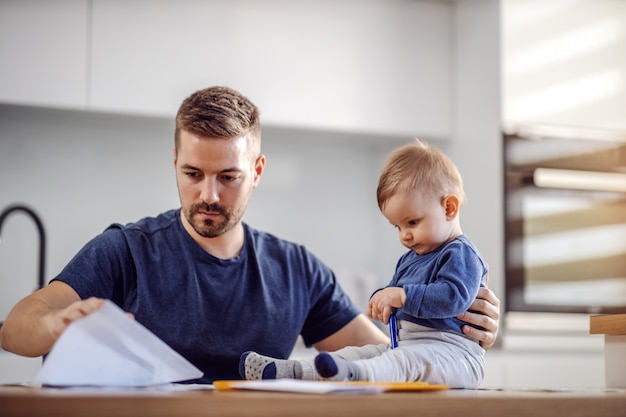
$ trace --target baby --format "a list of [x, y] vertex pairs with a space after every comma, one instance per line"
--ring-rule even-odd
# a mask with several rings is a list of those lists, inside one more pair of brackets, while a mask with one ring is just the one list
[[465, 336], [461, 329], [465, 323], [455, 317], [468, 310], [480, 287], [486, 285], [487, 267], [475, 246], [462, 231], [460, 225], [460, 210], [465, 200], [462, 179], [454, 163], [436, 148], [420, 140], [391, 151], [379, 180], [377, 191], [378, 204], [382, 213], [397, 230], [400, 241], [409, 250], [399, 258], [393, 278], [387, 286], [374, 292], [369, 301], [367, 313], [370, 318], [388, 324], [393, 312], [398, 320], [397, 348], [388, 344], [344, 348], [332, 353], [322, 352], [315, 357], [314, 366], [307, 360], [279, 360], [248, 351], [243, 354], [240, 361], [240, 375], [246, 379], [286, 378], [400, 382], [418, 381], [447, 385], [453, 388], [477, 388], [484, 377], [484, 351], [478, 342]]

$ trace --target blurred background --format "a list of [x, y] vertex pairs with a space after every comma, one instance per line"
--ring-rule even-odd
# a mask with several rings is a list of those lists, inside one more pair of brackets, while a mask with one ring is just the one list
[[[181, 101], [194, 91], [212, 85], [227, 85], [244, 93], [260, 108], [263, 124], [263, 152], [267, 158], [266, 172], [243, 219], [252, 226], [303, 244], [335, 270], [338, 279], [361, 309], [372, 291], [390, 281], [398, 257], [404, 252], [395, 232], [378, 211], [374, 192], [386, 153], [418, 136], [435, 144], [453, 159], [463, 174], [468, 201], [461, 214], [463, 231], [473, 239], [490, 265], [490, 286], [502, 301], [503, 325], [498, 346], [487, 353], [486, 386], [602, 386], [603, 380], [602, 338], [587, 335], [589, 313], [626, 310], [625, 235], [623, 177], [611, 177], [618, 189], [587, 189], [581, 195], [569, 186], [552, 185], [539, 192], [537, 168], [625, 174], [626, 90], [626, 3], [622, 0], [237, 0], [55, 0], [0, 0], [0, 211], [18, 203], [33, 209], [45, 227], [45, 283], [52, 279], [87, 241], [112, 223], [127, 223], [179, 206], [173, 167], [173, 118]], [[38, 231], [31, 217], [15, 211], [0, 226], [0, 321], [17, 301], [37, 288], [39, 270]], [[25, 359], [0, 351], [0, 380], [28, 379], [37, 369], [41, 359]], [[590, 242], [596, 251], [585, 265], [590, 272], [571, 280], [569, 273], [554, 275], [586, 255], [580, 244], [563, 248], [563, 242]], [[597, 205], [614, 207], [601, 223], [581, 226], [581, 219], [606, 215]], [[583, 211], [549, 230], [545, 226], [573, 208]], [[608, 256], [614, 266], [600, 274], [595, 272]], [[589, 300], [584, 296], [601, 281], [601, 291]]]

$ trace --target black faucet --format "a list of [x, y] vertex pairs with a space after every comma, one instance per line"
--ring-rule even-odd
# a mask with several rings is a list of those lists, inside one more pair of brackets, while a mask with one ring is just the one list
[[42, 223], [38, 215], [31, 209], [23, 205], [12, 205], [3, 210], [0, 216], [0, 235], [1, 237], [2, 226], [6, 218], [12, 213], [16, 211], [22, 211], [28, 214], [32, 218], [36, 225], [39, 233], [39, 266], [38, 289], [43, 288], [45, 278], [44, 274], [45, 264], [45, 245], [46, 247], [45, 231]]

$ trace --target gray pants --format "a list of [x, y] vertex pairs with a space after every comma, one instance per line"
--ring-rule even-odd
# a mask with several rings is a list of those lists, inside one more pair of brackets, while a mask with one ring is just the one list
[[452, 388], [477, 388], [484, 378], [484, 351], [476, 341], [457, 333], [426, 328], [407, 321], [398, 321], [399, 340], [397, 349], [392, 349], [386, 344], [344, 348], [330, 354], [349, 361], [359, 366], [361, 379], [370, 381], [401, 382], [423, 381], [433, 384], [444, 384]]

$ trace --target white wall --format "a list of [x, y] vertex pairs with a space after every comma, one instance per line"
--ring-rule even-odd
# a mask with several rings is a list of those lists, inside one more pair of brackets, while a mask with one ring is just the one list
[[490, 286], [498, 296], [504, 299], [503, 230], [502, 201], [503, 197], [500, 124], [501, 118], [500, 85], [500, 11], [499, 2], [484, 0], [458, 1], [454, 10], [453, 68], [455, 67], [453, 105], [453, 141], [446, 149], [463, 175], [467, 201], [461, 215], [463, 231], [473, 239], [490, 268]]

